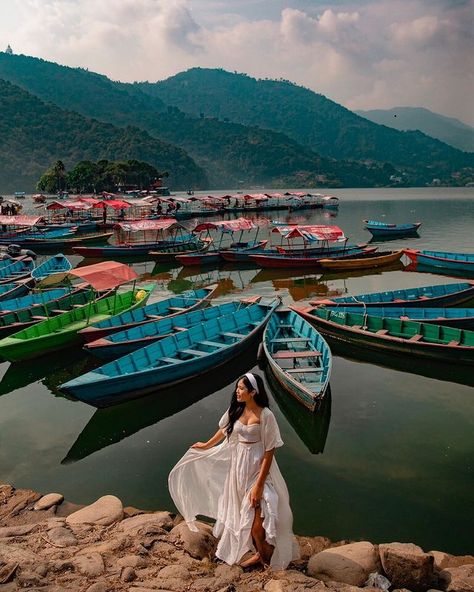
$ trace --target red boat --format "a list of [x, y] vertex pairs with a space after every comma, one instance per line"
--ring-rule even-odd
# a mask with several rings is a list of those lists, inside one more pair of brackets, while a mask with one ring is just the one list
[[293, 256], [288, 254], [284, 255], [266, 255], [262, 254], [254, 255], [250, 255], [250, 259], [263, 268], [281, 268], [304, 267], [319, 267], [319, 262], [323, 259], [329, 259], [340, 260], [354, 258], [362, 258], [366, 255], [374, 253], [378, 247], [353, 246], [343, 252], [331, 253], [327, 253], [317, 255], [301, 256]]

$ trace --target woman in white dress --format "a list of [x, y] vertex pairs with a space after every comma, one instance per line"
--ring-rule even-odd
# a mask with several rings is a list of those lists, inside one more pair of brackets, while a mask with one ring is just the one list
[[219, 422], [219, 430], [206, 442], [196, 442], [173, 469], [169, 477], [169, 487], [172, 498], [191, 530], [197, 530], [194, 522], [198, 514], [216, 519], [213, 532], [219, 541], [215, 556], [229, 564], [237, 564], [248, 551], [253, 551], [252, 556], [242, 563], [243, 567], [260, 564], [269, 565], [275, 569], [285, 569], [290, 561], [298, 557], [298, 547], [292, 531], [292, 516], [287, 488], [274, 457], [274, 450], [283, 445], [276, 420], [268, 405], [268, 399], [262, 378], [249, 372], [238, 380], [229, 408]]

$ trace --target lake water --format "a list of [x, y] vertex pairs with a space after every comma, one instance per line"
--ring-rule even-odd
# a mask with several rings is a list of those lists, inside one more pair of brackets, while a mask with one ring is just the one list
[[[387, 360], [361, 361], [335, 355], [331, 383], [331, 395], [320, 414], [311, 415], [269, 385], [272, 407], [279, 423], [285, 445], [276, 455], [289, 487], [297, 533], [376, 542], [413, 541], [427, 550], [440, 549], [455, 553], [472, 553], [474, 462], [474, 406], [473, 369], [463, 375], [455, 368], [421, 368], [409, 359], [386, 367]], [[21, 364], [0, 363], [0, 481], [45, 492], [60, 491], [73, 502], [87, 503], [106, 493], [118, 495], [125, 504], [150, 509], [173, 509], [167, 488], [167, 473], [192, 442], [210, 437], [228, 404], [235, 379], [246, 370], [262, 372], [256, 365], [256, 351], [251, 351], [205, 379], [190, 381], [163, 395], [159, 393], [101, 411], [61, 396], [57, 386], [95, 365], [79, 348]], [[341, 206], [337, 216], [319, 211], [295, 213], [273, 212], [268, 216], [289, 221], [338, 224], [353, 243], [370, 239], [361, 220], [368, 218], [397, 222], [423, 221], [419, 237], [386, 243], [381, 248], [408, 247], [473, 252], [474, 189], [340, 190]], [[457, 281], [440, 275], [396, 270], [381, 273], [322, 275], [296, 270], [262, 270], [227, 266], [208, 270], [156, 267], [152, 261], [133, 264], [139, 273], [158, 282], [156, 298], [216, 281], [220, 284], [218, 301], [255, 294], [270, 296], [278, 293], [286, 304], [329, 294], [366, 292]]]

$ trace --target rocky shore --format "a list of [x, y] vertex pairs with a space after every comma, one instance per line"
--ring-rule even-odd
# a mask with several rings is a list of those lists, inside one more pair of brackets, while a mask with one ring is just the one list
[[410, 543], [390, 543], [375, 545], [369, 542], [331, 541], [324, 537], [297, 537], [301, 550], [301, 559], [291, 564], [287, 570], [276, 572], [270, 570], [245, 572], [239, 567], [216, 562], [213, 558], [216, 543], [209, 525], [201, 522], [199, 533], [191, 533], [180, 517], [165, 511], [147, 512], [124, 506], [116, 496], [105, 495], [89, 506], [79, 506], [64, 500], [62, 494], [50, 493], [46, 495], [5, 484], [0, 486], [0, 592], [12, 592], [25, 589], [35, 592], [240, 592], [302, 592], [308, 590], [343, 592], [398, 590], [420, 592], [440, 590], [444, 592], [474, 592], [474, 556], [455, 556], [439, 551], [424, 552], [420, 547]]

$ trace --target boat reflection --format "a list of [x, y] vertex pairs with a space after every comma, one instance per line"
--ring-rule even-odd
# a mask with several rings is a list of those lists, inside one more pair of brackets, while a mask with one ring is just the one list
[[288, 269], [261, 269], [255, 276], [250, 283], [270, 282], [276, 290], [287, 289], [294, 301], [298, 301], [315, 297], [326, 298], [344, 295], [344, 291], [332, 289], [326, 281], [321, 281], [322, 276], [311, 274], [294, 277], [294, 270]]
[[376, 351], [353, 345], [338, 340], [330, 339], [331, 351], [335, 354], [354, 361], [361, 361], [396, 370], [406, 373], [412, 373], [442, 381], [453, 382], [469, 386], [474, 386], [474, 374], [469, 366], [464, 367], [442, 362], [438, 360], [434, 361], [419, 359], [409, 355], [403, 356], [399, 356], [386, 352]]
[[108, 446], [118, 443], [141, 430], [177, 413], [213, 393], [225, 389], [239, 377], [255, 365], [257, 353], [257, 345], [251, 348], [221, 367], [217, 371], [213, 370], [170, 388], [161, 390], [144, 397], [114, 406], [97, 410], [79, 435], [62, 461], [62, 464], [74, 463]]
[[398, 240], [402, 241], [415, 239], [420, 238], [420, 234], [415, 231], [413, 232], [404, 234], [404, 235], [399, 234], [395, 234], [391, 236], [384, 237], [380, 236], [374, 237], [372, 236], [368, 242], [369, 244], [382, 243]]
[[351, 270], [325, 271], [321, 277], [321, 281], [331, 281], [336, 280], [369, 276], [381, 275], [386, 272], [399, 271], [405, 270], [404, 264], [399, 260], [389, 265], [378, 268], [372, 268], [356, 270]]
[[270, 371], [266, 369], [265, 373], [265, 377], [271, 392], [278, 406], [298, 436], [312, 454], [316, 454], [323, 453], [329, 429], [331, 414], [331, 389], [329, 384], [326, 394], [317, 411], [311, 412], [305, 408], [293, 398], [290, 394], [285, 391], [275, 379]]
[[101, 363], [76, 348], [69, 348], [60, 352], [55, 352], [54, 356], [43, 357], [10, 364], [0, 383], [0, 396], [7, 394], [36, 382], [41, 381], [54, 395], [65, 397], [59, 390], [59, 385], [97, 367]]
[[474, 278], [474, 272], [453, 270], [451, 269], [437, 268], [421, 264], [413, 263], [413, 262], [406, 266], [405, 265], [404, 271], [410, 272], [414, 272], [427, 273], [434, 275], [441, 275], [449, 277], [463, 278], [469, 281]]

